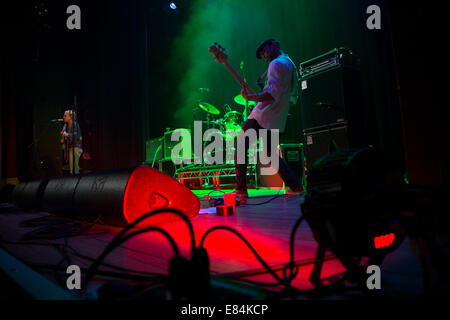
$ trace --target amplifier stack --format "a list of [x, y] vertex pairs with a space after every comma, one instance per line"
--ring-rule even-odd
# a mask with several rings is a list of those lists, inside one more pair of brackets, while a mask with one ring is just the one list
[[366, 142], [364, 131], [362, 94], [360, 77], [359, 60], [350, 50], [341, 47], [332, 50], [324, 54], [304, 62], [300, 64], [300, 100], [302, 112], [304, 151], [306, 165], [305, 170], [309, 171], [315, 161], [324, 156], [330, 151], [334, 151], [365, 146]]

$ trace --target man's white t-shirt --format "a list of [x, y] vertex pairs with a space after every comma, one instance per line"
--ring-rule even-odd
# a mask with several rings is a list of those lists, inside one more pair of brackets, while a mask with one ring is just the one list
[[270, 93], [274, 100], [259, 102], [255, 107], [249, 116], [249, 119], [255, 119], [261, 127], [271, 130], [272, 129], [279, 129], [281, 133], [284, 131], [289, 110], [291, 95], [292, 91], [298, 80], [295, 66], [290, 58], [285, 54], [283, 53], [269, 63], [265, 86], [263, 91]]

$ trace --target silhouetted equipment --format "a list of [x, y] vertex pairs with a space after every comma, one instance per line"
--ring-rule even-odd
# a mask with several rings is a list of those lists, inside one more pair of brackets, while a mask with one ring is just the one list
[[[199, 199], [187, 188], [174, 179], [159, 171], [148, 166], [139, 166], [137, 167], [64, 176], [48, 180], [34, 181], [19, 184], [13, 191], [13, 200], [17, 207], [29, 209], [42, 207], [46, 211], [57, 215], [90, 221], [94, 221], [98, 219], [103, 223], [122, 226], [126, 225], [140, 216], [155, 209], [164, 208], [171, 208], [182, 210], [187, 216], [192, 217], [198, 214], [200, 207]], [[163, 215], [158, 215], [144, 221], [141, 226], [146, 226], [178, 219], [176, 215], [168, 213]]]
[[[376, 186], [386, 186], [388, 182], [388, 176], [387, 167], [379, 153], [372, 149], [361, 149], [330, 153], [315, 162], [309, 173], [307, 193], [302, 208], [305, 218], [313, 231], [315, 238], [319, 243], [316, 263], [310, 279], [313, 284], [318, 286], [320, 282], [320, 274], [325, 251], [328, 247], [334, 252], [353, 277], [357, 278], [359, 274], [359, 262], [362, 257], [370, 257], [370, 264], [380, 265], [385, 254], [397, 248], [403, 239], [404, 234], [394, 221], [399, 212], [397, 208], [387, 205], [384, 200], [376, 190]], [[394, 234], [393, 240], [390, 245], [378, 248], [375, 247], [374, 238], [384, 235]]]
[[366, 141], [364, 135], [363, 110], [361, 84], [358, 58], [349, 50], [345, 48], [336, 48], [324, 54], [304, 62], [300, 64], [300, 86], [301, 90], [300, 99], [303, 124], [304, 148], [308, 169], [313, 165], [314, 161], [325, 155], [330, 150], [365, 147]]
[[357, 149], [330, 153], [315, 162], [310, 171], [307, 190], [302, 208], [303, 214], [319, 244], [314, 268], [309, 279], [316, 286], [320, 286], [320, 275], [326, 248], [333, 251], [346, 268], [348, 278], [358, 283], [365, 289], [367, 276], [361, 263], [364, 256], [369, 258], [364, 267], [371, 265], [381, 265], [385, 256], [400, 245], [406, 234], [414, 241], [418, 240], [422, 243], [418, 246], [424, 271], [425, 286], [429, 286], [429, 263], [435, 269], [443, 287], [450, 288], [446, 271], [450, 267], [448, 257], [438, 240], [438, 233], [448, 236], [448, 231], [440, 231], [444, 220], [448, 220], [444, 214], [442, 196], [438, 196], [438, 192], [427, 190], [422, 187], [407, 185], [402, 182], [390, 181], [389, 168], [384, 155], [371, 148]]

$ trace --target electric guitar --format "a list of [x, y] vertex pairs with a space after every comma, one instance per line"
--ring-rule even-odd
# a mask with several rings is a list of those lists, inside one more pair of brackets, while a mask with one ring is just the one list
[[223, 63], [225, 66], [231, 73], [242, 87], [246, 89], [248, 93], [253, 94], [254, 94], [253, 90], [252, 90], [235, 69], [229, 64], [228, 59], [228, 55], [226, 52], [225, 48], [216, 43], [215, 44], [210, 46], [209, 50], [214, 56], [214, 57], [218, 63]]
[[68, 157], [68, 153], [69, 147], [67, 138], [64, 136], [62, 136], [63, 133], [66, 132], [67, 123], [64, 123], [64, 124], [63, 128], [61, 132], [61, 137], [60, 141], [62, 152], [63, 150], [63, 155], [64, 163], [68, 163], [69, 159]]

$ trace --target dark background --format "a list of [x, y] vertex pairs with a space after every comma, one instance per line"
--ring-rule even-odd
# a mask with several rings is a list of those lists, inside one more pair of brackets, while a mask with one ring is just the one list
[[[361, 0], [275, 1], [182, 1], [176, 11], [168, 10], [168, 1], [77, 1], [30, 1], [1, 5], [1, 71], [0, 75], [1, 157], [1, 176], [3, 180], [17, 177], [21, 181], [60, 174], [61, 155], [58, 142], [61, 124], [52, 124], [49, 120], [62, 117], [63, 111], [72, 106], [76, 95], [78, 115], [84, 138], [84, 150], [93, 158], [80, 164], [84, 170], [99, 170], [137, 165], [145, 160], [144, 146], [147, 139], [161, 136], [166, 128], [185, 127], [206, 116], [196, 107], [198, 100], [208, 101], [220, 109], [226, 104], [239, 111], [240, 106], [233, 104], [233, 98], [239, 91], [239, 86], [224, 67], [214, 61], [207, 49], [215, 40], [230, 50], [229, 62], [238, 69], [240, 61], [245, 61], [247, 79], [252, 87], [267, 65], [255, 57], [255, 49], [264, 39], [274, 36], [297, 64], [340, 46], [348, 47], [359, 56], [361, 63], [364, 121], [370, 143], [385, 152], [390, 162], [402, 173], [406, 171], [410, 182], [436, 186], [448, 185], [448, 127], [443, 113], [445, 101], [438, 98], [444, 83], [437, 75], [444, 75], [445, 51], [442, 46], [444, 31], [443, 10], [425, 3], [404, 5], [394, 1], [371, 1]], [[300, 106], [292, 110], [285, 139], [301, 142]], [[366, 8], [373, 4], [379, 5], [382, 15], [382, 30], [366, 29]], [[81, 7], [81, 30], [67, 30], [66, 25], [66, 9], [71, 3]], [[206, 96], [197, 91], [199, 87], [210, 87], [210, 93]], [[35, 10], [46, 7], [49, 11], [40, 17]]]

